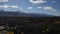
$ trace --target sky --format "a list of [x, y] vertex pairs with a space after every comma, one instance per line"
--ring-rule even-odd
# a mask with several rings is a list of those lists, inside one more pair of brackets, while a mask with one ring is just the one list
[[3, 9], [7, 11], [19, 11], [29, 13], [44, 13], [52, 15], [60, 16], [60, 0], [0, 0], [0, 9]]

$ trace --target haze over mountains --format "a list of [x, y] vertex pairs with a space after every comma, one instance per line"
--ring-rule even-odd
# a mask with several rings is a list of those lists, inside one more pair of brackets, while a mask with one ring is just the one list
[[11, 16], [15, 17], [13, 16], [18, 17], [54, 17], [54, 15], [50, 15], [42, 13], [26, 13], [18, 11], [12, 12], [14, 11], [8, 11], [0, 10], [0, 16], [9, 16], [7, 17]]

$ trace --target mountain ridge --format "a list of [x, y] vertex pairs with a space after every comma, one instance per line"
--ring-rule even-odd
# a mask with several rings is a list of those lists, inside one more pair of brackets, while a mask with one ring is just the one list
[[8, 11], [0, 10], [0, 16], [12, 16], [23, 17], [54, 17], [54, 15], [50, 15], [41, 13], [26, 13], [18, 11], [12, 12], [14, 11]]

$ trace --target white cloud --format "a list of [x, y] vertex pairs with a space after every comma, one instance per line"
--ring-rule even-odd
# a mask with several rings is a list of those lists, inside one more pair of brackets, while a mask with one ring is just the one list
[[41, 7], [41, 6], [36, 8], [41, 9], [51, 11], [56, 11], [53, 7], [49, 6], [45, 6]]
[[14, 5], [10, 7], [14, 8], [18, 8], [18, 6]]
[[8, 8], [9, 6], [8, 5], [4, 5], [3, 8]]
[[0, 0], [0, 2], [8, 2], [8, 0]]
[[46, 6], [42, 8], [45, 10], [52, 10], [53, 8], [49, 6]]
[[30, 0], [28, 1], [34, 4], [38, 4], [45, 3], [48, 1], [42, 0]]
[[34, 7], [29, 7], [26, 9], [32, 9]]
[[42, 8], [45, 10], [53, 11], [57, 11], [55, 9], [50, 6], [46, 6]]
[[38, 9], [42, 9], [42, 7], [37, 7]]
[[18, 8], [18, 6], [16, 5], [0, 5], [0, 8]]

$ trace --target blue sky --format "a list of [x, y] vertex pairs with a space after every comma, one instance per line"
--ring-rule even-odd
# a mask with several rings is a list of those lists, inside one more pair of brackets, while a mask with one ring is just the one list
[[28, 13], [44, 13], [53, 15], [60, 16], [60, 0], [0, 0], [0, 9], [3, 9], [7, 11], [20, 11]]

